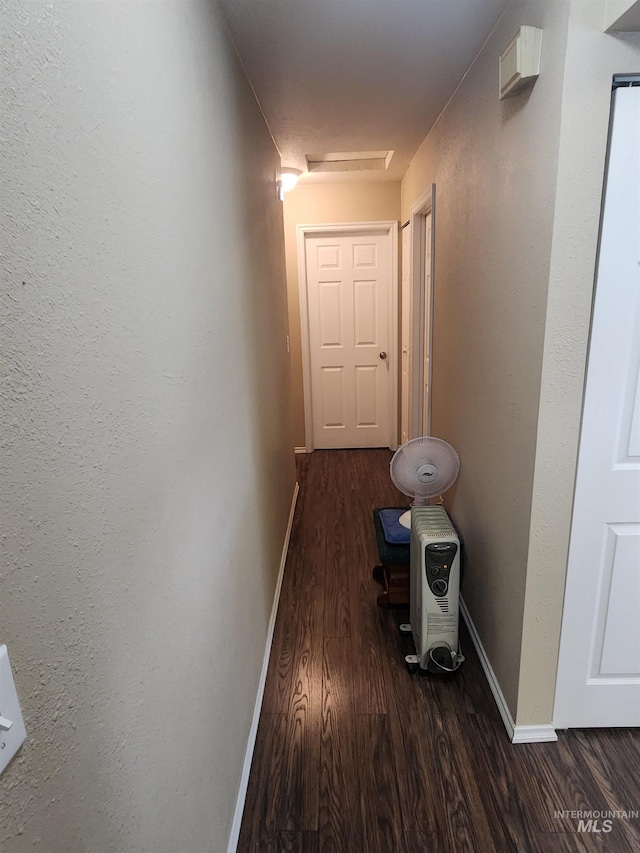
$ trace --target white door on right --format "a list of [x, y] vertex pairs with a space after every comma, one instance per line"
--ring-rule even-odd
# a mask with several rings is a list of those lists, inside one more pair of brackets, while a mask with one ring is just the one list
[[577, 475], [553, 722], [558, 728], [640, 726], [640, 88], [620, 88], [615, 93], [607, 179]]

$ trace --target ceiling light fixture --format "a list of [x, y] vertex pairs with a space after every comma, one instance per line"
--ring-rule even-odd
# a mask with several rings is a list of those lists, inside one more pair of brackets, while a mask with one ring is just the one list
[[280, 170], [280, 176], [277, 185], [278, 196], [280, 201], [284, 201], [284, 194], [292, 189], [296, 186], [299, 177], [302, 173], [302, 170], [287, 167]]

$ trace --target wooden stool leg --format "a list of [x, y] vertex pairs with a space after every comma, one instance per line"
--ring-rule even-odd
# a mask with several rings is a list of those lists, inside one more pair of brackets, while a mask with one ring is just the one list
[[410, 596], [409, 587], [410, 583], [409, 576], [409, 566], [406, 564], [389, 564], [382, 567], [383, 572], [384, 592], [380, 593], [377, 600], [378, 604], [382, 606], [389, 605], [408, 605]]

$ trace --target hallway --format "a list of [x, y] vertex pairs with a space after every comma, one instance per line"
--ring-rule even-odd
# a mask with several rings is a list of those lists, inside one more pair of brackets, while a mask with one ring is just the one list
[[379, 589], [369, 573], [377, 561], [371, 514], [374, 506], [407, 504], [389, 481], [387, 450], [320, 451], [298, 457], [299, 498], [289, 550], [238, 851], [380, 853], [484, 851], [632, 851], [640, 847], [640, 819], [613, 819], [610, 834], [578, 833], [578, 820], [553, 816], [557, 810], [638, 810], [640, 803], [640, 732], [628, 730], [560, 732], [558, 743], [510, 744], [480, 664], [464, 627], [461, 638], [467, 662], [451, 682], [408, 675], [402, 661], [407, 640], [399, 636], [396, 625], [405, 612], [380, 609], [375, 602]]

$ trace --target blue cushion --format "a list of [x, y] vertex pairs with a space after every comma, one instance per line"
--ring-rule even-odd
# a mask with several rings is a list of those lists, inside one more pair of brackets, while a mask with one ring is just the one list
[[410, 543], [410, 530], [399, 523], [399, 517], [407, 510], [397, 509], [384, 509], [380, 511], [379, 516], [383, 529], [385, 540], [390, 544], [397, 544], [405, 545]]

